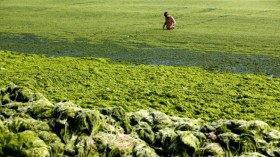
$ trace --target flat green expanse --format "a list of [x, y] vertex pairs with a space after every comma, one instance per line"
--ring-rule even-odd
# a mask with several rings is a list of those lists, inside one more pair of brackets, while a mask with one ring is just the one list
[[[43, 93], [52, 101], [72, 100], [84, 107], [116, 106], [122, 106], [129, 111], [151, 107], [172, 115], [195, 117], [202, 117], [207, 120], [215, 120], [222, 118], [262, 119], [275, 126], [279, 126], [280, 122], [279, 112], [280, 84], [280, 0], [265, 1], [261, 0], [213, 0], [209, 1], [187, 0], [168, 1], [164, 0], [120, 0], [116, 1], [108, 0], [61, 0], [57, 1], [51, 0], [38, 1], [32, 0], [1, 0], [0, 5], [0, 51], [0, 87], [5, 87], [11, 82], [18, 84]], [[161, 30], [164, 20], [163, 13], [166, 9], [174, 16], [177, 22], [176, 29], [171, 31]], [[42, 54], [46, 56], [15, 54], [7, 51], [21, 52], [35, 54]], [[110, 58], [110, 60], [98, 59], [93, 57]]]
[[[86, 55], [100, 57], [120, 59], [138, 63], [152, 64], [201, 66], [218, 71], [223, 70], [240, 73], [257, 72], [262, 72], [279, 76], [280, 70], [280, 4], [279, 0], [271, 0], [267, 1], [261, 0], [213, 0], [209, 1], [185, 0], [168, 1], [164, 0], [83, 0], [61, 0], [57, 1], [51, 0], [45, 0], [40, 2], [33, 0], [1, 0], [0, 5], [0, 49], [32, 53], [42, 53], [52, 56], [62, 55], [73, 56], [82, 56]], [[167, 10], [177, 19], [177, 28], [173, 31], [165, 31], [161, 29], [164, 21], [163, 12]]]

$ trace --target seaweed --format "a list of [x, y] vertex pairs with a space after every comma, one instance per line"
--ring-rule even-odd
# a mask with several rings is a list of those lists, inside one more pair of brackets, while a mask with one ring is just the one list
[[[83, 108], [70, 101], [59, 102], [54, 105], [42, 95], [37, 93], [40, 97], [26, 101], [21, 101], [24, 99], [13, 99], [8, 103], [0, 106], [0, 156], [34, 156], [38, 157], [61, 156], [76, 156], [80, 157], [87, 156], [132, 156], [147, 157], [168, 156], [172, 157], [179, 156], [193, 157], [206, 156], [215, 156], [219, 157], [226, 156], [237, 156], [241, 157], [252, 156], [260, 157], [265, 156], [279, 156], [280, 136], [279, 130], [274, 129], [264, 122], [259, 120], [231, 120], [221, 119], [213, 123], [209, 123], [200, 119], [193, 119], [173, 116], [169, 116], [159, 111], [151, 109], [132, 112], [126, 112], [122, 107], [105, 108], [95, 109]], [[8, 87], [8, 90], [1, 92], [2, 96], [11, 93], [12, 89], [23, 89], [13, 84], [14, 88]], [[33, 95], [35, 94], [29, 93], [25, 95]]]

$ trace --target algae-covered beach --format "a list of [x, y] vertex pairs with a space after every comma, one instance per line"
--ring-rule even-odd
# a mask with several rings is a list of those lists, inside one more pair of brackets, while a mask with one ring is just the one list
[[[185, 0], [168, 1], [164, 0], [122, 0], [116, 1], [102, 0], [63, 0], [57, 1], [47, 0], [39, 3], [32, 0], [6, 0], [0, 2], [0, 106], [0, 156], [151, 156], [280, 156], [280, 27], [280, 3], [276, 0], [267, 1], [255, 0], [213, 0], [209, 1]], [[166, 10], [176, 19], [177, 23], [174, 30], [162, 30], [164, 19], [163, 14]]]

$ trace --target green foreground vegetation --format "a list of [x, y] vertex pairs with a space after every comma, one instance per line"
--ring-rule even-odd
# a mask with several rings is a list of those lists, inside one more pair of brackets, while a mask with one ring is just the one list
[[179, 157], [198, 157], [202, 156], [225, 157], [266, 157], [264, 156], [277, 157], [280, 155], [280, 131], [271, 128], [267, 123], [257, 120], [253, 121], [235, 120], [219, 120], [210, 124], [200, 119], [192, 119], [173, 116], [169, 116], [161, 112], [152, 109], [146, 110], [141, 110], [127, 113], [122, 107], [91, 109], [82, 108], [70, 101], [60, 102], [54, 105], [49, 101], [40, 93], [33, 93], [28, 89], [11, 84], [6, 88], [0, 89], [0, 152], [0, 156], [44, 157], [57, 156], [100, 157], [98, 156], [119, 157], [157, 157], [162, 156]]
[[250, 120], [255, 119], [264, 120], [271, 125], [279, 127], [280, 121], [280, 78], [271, 78], [265, 75], [257, 74], [247, 74], [217, 73], [209, 71], [199, 67], [189, 67], [137, 65], [113, 63], [106, 59], [89, 57], [62, 57], [50, 58], [38, 55], [30, 55], [7, 52], [1, 52], [0, 55], [1, 78], [0, 83], [4, 87], [8, 85], [12, 82], [37, 92], [42, 93], [53, 102], [57, 102], [69, 100], [83, 107], [90, 108], [121, 106], [127, 111], [132, 111], [152, 108], [163, 112], [169, 115], [174, 115], [192, 118], [202, 118], [207, 121], [214, 121], [222, 118], [231, 119], [241, 119]]
[[[169, 116], [196, 118], [200, 118], [205, 122], [216, 122], [221, 119], [262, 120], [273, 128], [280, 129], [280, 0], [213, 0], [209, 1], [187, 0], [168, 1], [164, 0], [74, 0], [45, 0], [40, 2], [33, 0], [5, 0], [0, 2], [0, 88], [5, 88], [12, 83], [43, 94], [51, 103], [55, 104], [59, 102], [70, 101], [86, 110], [91, 108], [93, 113], [101, 108], [120, 107], [127, 113], [142, 110], [157, 110]], [[13, 130], [14, 134], [7, 134], [2, 142], [8, 150], [13, 150], [13, 138], [23, 138], [34, 135], [35, 141], [38, 134], [24, 130]], [[175, 18], [177, 22], [176, 29], [171, 31], [161, 29], [164, 21], [163, 11], [169, 11]], [[22, 115], [21, 111], [1, 110], [1, 119], [6, 126], [6, 118], [19, 116], [18, 120], [32, 117]], [[243, 148], [251, 152], [262, 152], [255, 146]], [[6, 108], [7, 99], [4, 95], [1, 99], [1, 107]], [[5, 126], [1, 127], [1, 132], [6, 131]], [[271, 146], [280, 147], [274, 142]], [[63, 144], [69, 142], [68, 136]], [[64, 135], [59, 135], [62, 140]], [[268, 150], [264, 154], [269, 155]], [[176, 138], [180, 135], [176, 133]]]

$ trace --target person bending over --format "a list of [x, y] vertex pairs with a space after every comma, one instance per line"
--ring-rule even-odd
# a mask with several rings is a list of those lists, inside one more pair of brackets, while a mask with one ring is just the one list
[[163, 26], [163, 28], [164, 30], [166, 26], [166, 29], [170, 30], [175, 28], [176, 22], [174, 18], [167, 12], [164, 12], [165, 22]]

